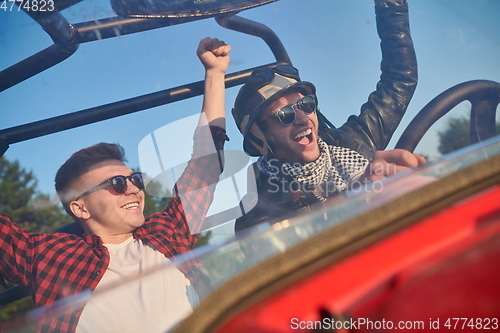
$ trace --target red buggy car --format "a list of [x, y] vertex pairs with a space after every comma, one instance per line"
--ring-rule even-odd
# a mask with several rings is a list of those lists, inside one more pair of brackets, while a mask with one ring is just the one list
[[[194, 258], [202, 262], [214, 288], [174, 332], [268, 332], [387, 331], [395, 329], [430, 330], [459, 330], [498, 329], [500, 317], [500, 140], [494, 128], [500, 96], [500, 69], [494, 55], [500, 46], [494, 33], [500, 8], [494, 0], [477, 3], [473, 11], [467, 4], [445, 1], [428, 4], [411, 2], [411, 25], [419, 59], [420, 84], [393, 146], [423, 153], [432, 161], [419, 169], [392, 177], [383, 183], [383, 190], [373, 187], [354, 192], [322, 209], [273, 224], [262, 224], [235, 237], [232, 231], [235, 207], [245, 191], [239, 178], [251, 160], [242, 152], [237, 128], [227, 129], [232, 139], [227, 156], [233, 155], [234, 169], [227, 170], [221, 181], [239, 186], [219, 186], [221, 199], [236, 205], [215, 205], [210, 217], [212, 241], [175, 260], [171, 266], [157, 269], [181, 268]], [[321, 100], [323, 113], [332, 121], [342, 123], [347, 116], [326, 108], [330, 104], [341, 110], [359, 106], [376, 81], [379, 56], [367, 63], [361, 57], [365, 48], [379, 53], [369, 6], [336, 1], [305, 5], [298, 1], [173, 1], [171, 11], [137, 5], [145, 2], [111, 1], [103, 10], [96, 1], [47, 1], [45, 11], [33, 10], [33, 2], [4, 1], [0, 13], [19, 33], [27, 26], [40, 30], [31, 49], [22, 43], [29, 37], [9, 42], [0, 76], [0, 102], [3, 121], [0, 131], [0, 151], [8, 158], [24, 161], [39, 174], [55, 169], [60, 159], [78, 146], [99, 140], [125, 140], [125, 146], [137, 147], [140, 140], [158, 128], [158, 118], [172, 124], [198, 110], [204, 82], [184, 68], [191, 66], [182, 49], [194, 50], [195, 41], [207, 34], [221, 34], [236, 50], [252, 49], [233, 54], [234, 71], [225, 78], [228, 97], [234, 99], [235, 87], [244, 83], [254, 69], [292, 63], [328, 89]], [[464, 109], [470, 110], [469, 147], [436, 158], [435, 138], [422, 137], [437, 120]], [[102, 297], [105, 292], [73, 296], [0, 324], [0, 332], [28, 331], [39, 320], [82, 307], [88, 299]], [[6, 285], [0, 296], [0, 313], [14, 301], [28, 295], [22, 288]], [[345, 98], [330, 91], [343, 91], [338, 82], [357, 92]], [[108, 289], [120, 289], [156, 273], [152, 272]], [[253, 259], [245, 258], [239, 247], [243, 245], [255, 250]], [[349, 58], [329, 59], [331, 53], [340, 54], [350, 47]], [[359, 73], [348, 77], [341, 67], [358, 67]], [[349, 24], [360, 27], [354, 35], [341, 29]], [[49, 35], [49, 47], [34, 50]], [[357, 38], [374, 44], [350, 46]], [[120, 132], [133, 127], [132, 136], [126, 139]], [[132, 156], [132, 163], [141, 164], [140, 152]], [[12, 17], [22, 14], [25, 21], [18, 23]], [[164, 82], [157, 77], [172, 73]], [[22, 123], [14, 116], [25, 113]], [[169, 55], [157, 59], [156, 52]]]

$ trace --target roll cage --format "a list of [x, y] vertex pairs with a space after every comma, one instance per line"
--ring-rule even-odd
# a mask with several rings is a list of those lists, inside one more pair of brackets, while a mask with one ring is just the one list
[[[130, 34], [186, 23], [209, 18], [205, 16], [156, 18], [127, 18], [118, 16], [92, 21], [70, 24], [57, 9], [53, 12], [39, 12], [25, 11], [52, 39], [54, 44], [43, 50], [5, 69], [0, 72], [0, 92], [1, 92], [62, 62], [76, 52], [80, 44]], [[128, 114], [190, 98], [203, 94], [203, 81], [198, 81], [152, 93], [90, 108], [22, 125], [0, 130], [0, 157], [4, 154], [10, 145], [16, 143]], [[270, 28], [263, 24], [239, 16], [234, 13], [223, 15], [212, 15], [218, 24], [224, 28], [261, 38], [271, 50], [275, 58], [275, 62], [232, 73], [226, 75], [226, 88], [243, 84], [255, 69], [272, 67], [278, 65], [288, 65], [292, 64], [287, 52], [279, 38]], [[74, 1], [63, 1], [59, 11], [78, 2]]]
[[[52, 39], [52, 45], [5, 69], [0, 72], [0, 93], [62, 62], [72, 56], [77, 51], [80, 44], [182, 24], [204, 19], [213, 19], [224, 28], [260, 38], [266, 43], [275, 58], [275, 62], [227, 74], [225, 80], [226, 88], [243, 84], [254, 70], [279, 65], [293, 65], [280, 39], [273, 30], [263, 24], [237, 15], [240, 10], [234, 10], [229, 13], [218, 14], [216, 10], [204, 12], [204, 15], [174, 15], [162, 18], [144, 18], [115, 16], [97, 20], [70, 24], [60, 11], [74, 5], [82, 0], [55, 1], [55, 10], [42, 12], [29, 11], [20, 6]], [[10, 145], [32, 139], [125, 115], [198, 96], [203, 94], [203, 80], [175, 87], [66, 114], [0, 130], [0, 158], [7, 151]], [[30, 295], [19, 286], [8, 288], [0, 275], [0, 283], [6, 290], [0, 294], [0, 307]], [[268, 3], [277, 0], [256, 0], [254, 6]]]

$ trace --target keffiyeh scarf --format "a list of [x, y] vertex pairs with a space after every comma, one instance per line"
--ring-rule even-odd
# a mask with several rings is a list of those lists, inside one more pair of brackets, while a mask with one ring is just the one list
[[[312, 162], [304, 164], [281, 163], [279, 168], [271, 165], [267, 158], [261, 157], [257, 162], [259, 169], [271, 179], [279, 179], [282, 173], [289, 176], [294, 180], [302, 184], [306, 190], [311, 191], [321, 186], [324, 193], [337, 193], [350, 187], [354, 181], [358, 179], [364, 172], [369, 162], [367, 159], [357, 152], [348, 148], [340, 147], [329, 145], [321, 139], [318, 139], [320, 154], [319, 158]], [[320, 200], [326, 200], [324, 195], [319, 197]]]

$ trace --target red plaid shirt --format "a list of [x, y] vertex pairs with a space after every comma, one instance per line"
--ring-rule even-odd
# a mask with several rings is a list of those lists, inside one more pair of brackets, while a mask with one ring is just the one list
[[[93, 290], [98, 284], [109, 264], [109, 253], [99, 237], [95, 235], [84, 235], [80, 237], [76, 235], [60, 233], [52, 234], [44, 234], [32, 233], [11, 222], [7, 217], [0, 215], [0, 274], [9, 281], [24, 287], [30, 291], [36, 306], [49, 305], [55, 301], [88, 289]], [[196, 241], [192, 226], [190, 231], [186, 221], [198, 221], [198, 228], [203, 221], [213, 198], [213, 190], [221, 171], [219, 154], [204, 155], [213, 151], [213, 143], [219, 153], [223, 148], [224, 142], [227, 138], [224, 129], [211, 126], [213, 141], [208, 139], [208, 131], [198, 129], [195, 134], [195, 147], [191, 161], [176, 185], [176, 195], [165, 209], [148, 217], [144, 225], [136, 229], [134, 233], [135, 238], [156, 249], [168, 258], [189, 251]], [[81, 310], [45, 320], [37, 325], [37, 332], [74, 332], [82, 311]], [[192, 264], [190, 269], [182, 271], [197, 287], [205, 288], [206, 281], [196, 264]], [[193, 195], [182, 195], [182, 203], [178, 193], [187, 193], [196, 190]], [[183, 206], [190, 209], [184, 211]]]

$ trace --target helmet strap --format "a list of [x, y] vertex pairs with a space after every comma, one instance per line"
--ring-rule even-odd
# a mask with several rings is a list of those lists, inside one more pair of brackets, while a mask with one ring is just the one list
[[248, 134], [247, 134], [249, 141], [255, 149], [259, 151], [260, 155], [264, 156], [268, 156], [268, 155], [273, 153], [271, 148], [270, 147], [264, 134], [261, 130], [257, 124], [253, 124]]

